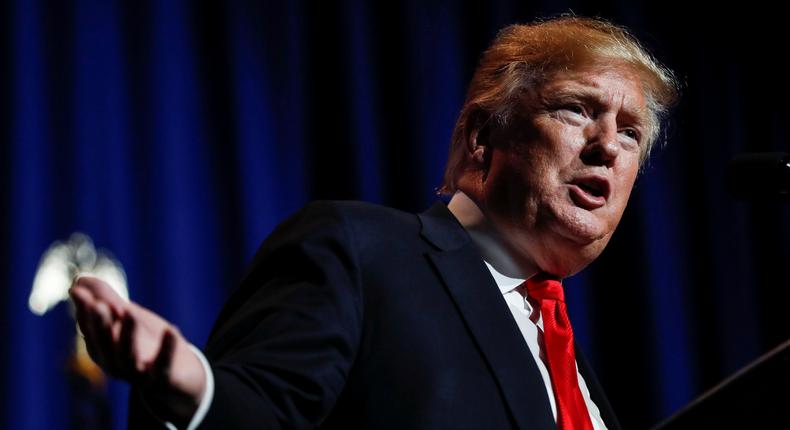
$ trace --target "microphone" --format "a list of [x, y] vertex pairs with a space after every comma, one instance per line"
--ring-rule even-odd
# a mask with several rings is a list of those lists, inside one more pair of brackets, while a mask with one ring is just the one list
[[766, 199], [783, 199], [790, 198], [790, 153], [774, 152], [770, 153], [752, 153], [740, 154], [733, 158], [729, 165], [727, 175], [727, 183], [730, 194], [735, 198], [747, 200]]

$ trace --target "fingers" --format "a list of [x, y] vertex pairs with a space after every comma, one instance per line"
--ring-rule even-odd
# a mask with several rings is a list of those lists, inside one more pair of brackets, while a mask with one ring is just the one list
[[105, 302], [98, 301], [94, 306], [91, 315], [91, 321], [94, 334], [94, 341], [96, 348], [98, 363], [106, 367], [110, 374], [119, 374], [112, 357], [112, 353], [114, 346], [112, 331], [113, 320], [109, 306]]
[[89, 354], [94, 361], [101, 366], [103, 362], [103, 356], [98, 349], [97, 341], [98, 337], [96, 331], [98, 328], [95, 321], [93, 309], [95, 305], [95, 301], [93, 297], [89, 292], [82, 288], [72, 288], [69, 293], [75, 305], [76, 317], [80, 328], [84, 337], [87, 349]]
[[148, 392], [155, 399], [160, 397], [165, 404], [171, 404], [173, 399], [183, 402], [189, 398], [187, 409], [194, 410], [202, 397], [205, 386], [205, 372], [201, 363], [177, 328], [152, 311], [131, 302], [116, 303], [121, 310], [113, 310], [106, 298], [113, 299], [101, 281], [93, 282], [93, 278], [79, 278], [69, 292], [74, 302], [78, 322], [84, 334], [87, 347], [92, 358], [109, 374], [126, 380]]
[[116, 350], [120, 367], [129, 371], [133, 375], [140, 374], [144, 369], [141, 362], [137, 358], [138, 356], [134, 338], [136, 330], [136, 322], [133, 316], [129, 312], [122, 318], [121, 325], [121, 329]]
[[159, 350], [153, 362], [149, 368], [147, 373], [151, 383], [163, 382], [169, 380], [173, 358], [177, 340], [177, 336], [173, 328], [168, 328], [163, 332]]
[[75, 306], [77, 321], [83, 331], [83, 334], [87, 335], [86, 331], [87, 327], [87, 320], [88, 312], [87, 308], [90, 307], [93, 302], [93, 298], [91, 294], [82, 288], [71, 288], [68, 293], [72, 299]]
[[81, 275], [74, 279], [73, 287], [82, 287], [92, 294], [95, 299], [106, 302], [115, 316], [120, 317], [127, 305], [127, 302], [121, 297], [105, 282], [98, 278], [87, 275]]
[[94, 295], [90, 289], [78, 284], [71, 288], [69, 293], [75, 305], [77, 321], [83, 334], [88, 351], [92, 359], [108, 373], [117, 377], [126, 377], [129, 373], [128, 368], [119, 353], [120, 339], [124, 328], [123, 319], [126, 314], [123, 310], [113, 311], [108, 303]]
[[93, 284], [89, 288], [81, 277], [69, 292], [74, 302], [79, 325], [84, 335], [89, 354], [109, 374], [129, 381], [133, 383], [142, 382], [147, 384], [160, 383], [167, 383], [176, 347], [181, 338], [178, 330], [161, 317], [145, 308], [135, 304], [123, 302], [121, 311], [113, 311], [107, 302], [95, 294], [97, 285], [100, 293], [104, 287], [100, 284]]

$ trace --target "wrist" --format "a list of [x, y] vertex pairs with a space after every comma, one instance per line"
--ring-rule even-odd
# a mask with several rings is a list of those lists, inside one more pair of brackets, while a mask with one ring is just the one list
[[153, 379], [162, 382], [144, 383], [139, 384], [138, 388], [145, 402], [153, 413], [161, 420], [172, 423], [178, 428], [186, 428], [191, 419], [195, 414], [200, 404], [206, 388], [206, 377], [203, 365], [190, 344], [181, 337], [174, 348], [171, 364], [164, 379]]

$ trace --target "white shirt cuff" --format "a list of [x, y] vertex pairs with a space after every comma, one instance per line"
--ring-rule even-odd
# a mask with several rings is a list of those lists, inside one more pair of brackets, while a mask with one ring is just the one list
[[[190, 347], [195, 354], [203, 367], [205, 376], [205, 389], [198, 408], [187, 426], [186, 430], [194, 430], [201, 424], [207, 413], [213, 399], [214, 391], [214, 380], [211, 368], [207, 360], [200, 349], [191, 344]], [[175, 425], [169, 422], [164, 422], [168, 430], [178, 430]]]

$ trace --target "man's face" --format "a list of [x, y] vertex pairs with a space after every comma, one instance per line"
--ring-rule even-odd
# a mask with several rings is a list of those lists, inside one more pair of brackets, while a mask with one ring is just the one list
[[536, 265], [537, 269], [563, 277], [576, 273], [598, 256], [609, 241], [624, 211], [639, 168], [640, 153], [646, 143], [649, 116], [639, 79], [626, 68], [615, 69], [589, 69], [557, 75], [544, 85], [524, 95], [510, 121], [504, 126], [493, 126], [489, 132], [487, 150], [491, 151], [479, 181], [478, 202], [484, 213], [509, 246]]

